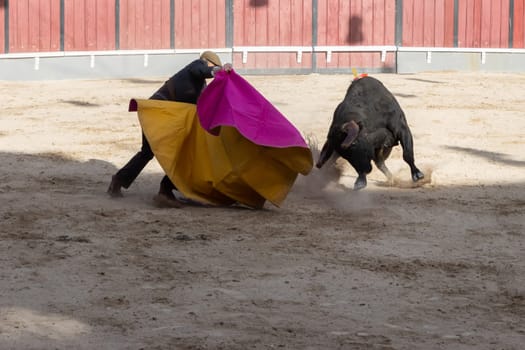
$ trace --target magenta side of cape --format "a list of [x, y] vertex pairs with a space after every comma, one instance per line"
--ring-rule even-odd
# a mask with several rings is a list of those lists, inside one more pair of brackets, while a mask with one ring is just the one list
[[308, 147], [300, 132], [261, 94], [243, 78], [233, 71], [228, 72], [219, 71], [212, 82], [204, 89], [197, 103], [197, 111], [200, 122], [204, 129], [211, 133], [216, 135], [216, 128], [220, 126], [229, 126], [234, 127], [245, 137], [256, 144], [265, 146], [281, 148], [292, 147]]

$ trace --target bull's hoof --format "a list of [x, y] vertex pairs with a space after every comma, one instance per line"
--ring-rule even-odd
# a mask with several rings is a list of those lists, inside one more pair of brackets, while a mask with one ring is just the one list
[[416, 182], [424, 178], [424, 174], [420, 171], [418, 171], [412, 174], [413, 183], [414, 182]]
[[362, 179], [358, 178], [354, 184], [354, 190], [357, 191], [363, 189], [367, 186], [367, 182], [365, 177], [365, 179]]

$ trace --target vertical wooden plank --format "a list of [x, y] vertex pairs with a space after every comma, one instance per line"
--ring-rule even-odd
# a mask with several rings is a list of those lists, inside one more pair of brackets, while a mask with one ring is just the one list
[[477, 38], [481, 36], [479, 28], [475, 25], [480, 23], [479, 14], [480, 16], [481, 3], [478, 4], [478, 1], [474, 0], [467, 0], [468, 5], [466, 11], [465, 44], [466, 47], [470, 47], [474, 46], [476, 42], [478, 42]]
[[29, 20], [28, 11], [28, 5], [27, 1], [19, 1], [14, 3], [10, 1], [10, 19], [12, 19], [9, 24], [10, 44], [10, 52], [20, 52], [29, 51], [28, 38], [27, 24]]
[[6, 36], [5, 27], [6, 23], [5, 21], [6, 11], [5, 7], [6, 5], [6, 0], [0, 0], [0, 53], [5, 53], [6, 49], [6, 45], [5, 34]]
[[96, 31], [97, 27], [97, 2], [95, 2], [95, 6], [88, 6], [84, 1], [83, 11], [84, 9], [84, 19], [86, 24], [85, 29], [86, 29], [85, 38], [85, 44], [86, 50], [97, 50], [97, 35]]
[[[280, 9], [278, 19], [280, 29], [279, 34], [279, 45], [289, 45], [291, 37], [291, 28], [289, 18], [290, 20], [291, 13], [290, 0], [280, 0]], [[288, 54], [279, 54], [279, 63], [280, 67], [290, 67], [290, 62]]]
[[[337, 36], [337, 42], [334, 44], [341, 45], [350, 45], [351, 37], [351, 30], [352, 22], [351, 24], [352, 17], [356, 15], [352, 10], [350, 6], [350, 1], [340, 1], [338, 10], [337, 14], [339, 23], [336, 34]], [[361, 0], [353, 1], [351, 2], [355, 3]]]
[[303, 45], [303, 35], [304, 31], [303, 26], [303, 8], [304, 4], [303, 0], [291, 0], [291, 26], [290, 41], [290, 45], [299, 46]]
[[317, 41], [318, 45], [326, 45], [327, 41], [326, 36], [327, 38], [327, 0], [318, 0], [318, 7], [317, 22], [318, 32]]
[[9, 40], [10, 47], [9, 52], [24, 52], [31, 51], [30, 48], [28, 24], [29, 20], [29, 10], [27, 1], [21, 1], [14, 3], [11, 0], [10, 5], [10, 17], [9, 28], [10, 42]]
[[130, 23], [134, 29], [131, 31], [132, 35], [131, 36], [133, 43], [132, 45], [128, 46], [128, 49], [133, 49], [144, 48], [145, 38], [146, 24], [144, 20], [145, 3], [144, 5], [145, 0], [134, 0], [130, 2], [133, 11], [133, 15], [134, 16], [130, 17], [131, 22]]
[[514, 0], [514, 48], [525, 48], [525, 0]]
[[64, 4], [64, 50], [69, 51], [74, 45], [73, 26], [74, 20], [73, 22], [74, 17], [73, 15], [74, 3], [70, 1], [66, 1]]
[[[131, 0], [121, 2], [120, 21], [120, 49], [161, 49], [170, 47], [170, 0]], [[185, 22], [176, 20], [176, 27], [180, 24], [184, 27]], [[176, 16], [180, 15], [176, 8]], [[180, 39], [178, 35], [176, 39]]]
[[116, 32], [115, 24], [116, 20], [115, 7], [115, 0], [105, 0], [104, 4], [106, 15], [106, 20], [100, 24], [101, 30], [104, 34], [103, 33], [104, 39], [104, 44], [103, 49], [108, 50], [112, 50], [116, 48], [116, 44], [115, 40]]
[[[339, 1], [334, 0], [328, 1], [327, 8], [327, 45], [338, 45], [338, 28], [340, 24], [339, 21], [339, 17], [338, 13], [339, 9]], [[327, 62], [327, 67], [338, 67], [338, 58], [337, 54], [333, 54], [331, 62]]]
[[499, 37], [499, 47], [504, 48], [508, 48], [509, 38], [509, 29], [510, 25], [509, 21], [510, 11], [510, 5], [509, 0], [501, 0], [500, 7], [500, 17], [499, 21], [500, 21], [498, 30], [500, 34]]
[[445, 4], [444, 0], [435, 0], [434, 3], [434, 42], [433, 44], [437, 47], [441, 47], [445, 46], [444, 43], [444, 33], [445, 27], [444, 29], [445, 17]]
[[218, 1], [209, 1], [207, 11], [207, 25], [208, 29], [207, 38], [208, 47], [211, 48], [219, 47], [217, 40], [218, 26], [218, 19], [216, 15], [217, 13]]
[[429, 0], [421, 2], [423, 17], [423, 26], [422, 30], [423, 36], [422, 40], [423, 46], [431, 46], [431, 47], [435, 46], [436, 41], [435, 40], [436, 33], [435, 32], [435, 24], [436, 20], [435, 17], [436, 15], [434, 5], [436, 0]]
[[87, 50], [86, 39], [85, 34], [87, 29], [85, 19], [85, 9], [86, 5], [85, 0], [76, 0], [75, 7], [75, 36], [76, 50]]
[[465, 36], [466, 18], [466, 2], [461, 0], [458, 4], [458, 47], [464, 47], [466, 38]]
[[[20, 0], [9, 2], [9, 52], [26, 52], [53, 51], [59, 49], [59, 12], [55, 12], [57, 7], [52, 5], [54, 0], [41, 0], [37, 1]], [[2, 15], [2, 32], [5, 36], [4, 24], [5, 8], [3, 8]], [[2, 35], [2, 51], [5, 51], [5, 40]], [[3, 2], [4, 7], [7, 3]]]
[[39, 1], [38, 16], [37, 21], [39, 24], [39, 33], [37, 33], [36, 47], [36, 51], [50, 51], [50, 37], [51, 33], [50, 28], [50, 10], [51, 10], [49, 1]]
[[444, 42], [443, 46], [448, 47], [454, 47], [454, 0], [445, 0], [444, 25]]
[[[232, 15], [234, 19], [232, 32], [233, 32], [233, 46], [239, 46], [243, 45], [244, 41], [244, 35], [243, 37], [244, 29], [244, 21], [239, 19], [244, 18], [243, 9], [244, 9], [243, 4], [243, 0], [232, 0], [232, 8], [233, 13]], [[241, 54], [234, 52], [232, 56], [232, 64], [236, 67], [242, 67]]]
[[[376, 23], [376, 27], [375, 31], [379, 32], [374, 41], [374, 45], [385, 45], [386, 41], [385, 34], [386, 36], [386, 17], [388, 16], [387, 9], [387, 3], [389, 0], [380, 0], [374, 11], [374, 16]], [[373, 56], [374, 67], [381, 67], [385, 64], [381, 60], [381, 53], [374, 53]], [[393, 26], [391, 30], [395, 32], [395, 28]]]
[[[481, 27], [482, 14], [483, 6], [482, 1], [486, 0], [475, 1], [477, 0], [469, 0], [470, 6], [472, 6], [468, 9], [467, 26], [467, 45], [465, 46], [472, 47], [479, 47], [481, 44], [483, 33]], [[488, 31], [490, 24], [489, 20], [484, 27]]]
[[109, 34], [107, 31], [107, 23], [109, 14], [108, 9], [106, 5], [107, 2], [103, 0], [95, 0], [95, 19], [93, 31], [94, 43], [94, 49], [99, 50], [108, 50], [107, 41], [107, 37]]
[[489, 47], [491, 40], [491, 28], [493, 25], [493, 19], [491, 14], [492, 0], [482, 0], [480, 3], [481, 9], [479, 9], [479, 6], [476, 8], [480, 10], [479, 21], [477, 15], [476, 17], [474, 33], [480, 32], [480, 38], [479, 42], [475, 41], [473, 43], [473, 47]]
[[29, 18], [27, 22], [28, 30], [28, 47], [29, 51], [34, 52], [39, 52], [39, 38], [38, 40], [40, 29], [39, 17], [40, 13], [40, 2], [29, 1], [28, 8]]
[[120, 49], [128, 49], [129, 47], [133, 47], [134, 43], [131, 42], [131, 37], [134, 31], [132, 27], [132, 23], [134, 23], [133, 18], [133, 13], [130, 5], [131, 1], [121, 1], [120, 4]]
[[[384, 0], [373, 0], [368, 6], [369, 11], [372, 15], [370, 19], [370, 26], [371, 24], [369, 39], [367, 45], [382, 45], [383, 39], [383, 32], [382, 28], [384, 25]], [[380, 54], [373, 52], [367, 52], [361, 54], [362, 58], [362, 67], [378, 67], [381, 65], [380, 58]], [[362, 16], [366, 16], [366, 7], [363, 8]]]
[[[266, 21], [267, 31], [266, 29], [267, 37], [267, 41], [268, 45], [272, 46], [276, 46], [280, 44], [279, 42], [280, 22], [274, 19], [279, 18], [279, 1], [269, 1]], [[276, 55], [269, 55], [268, 60], [268, 67], [279, 67], [279, 57]]]
[[[268, 27], [274, 25], [278, 27], [279, 25], [278, 21], [275, 23], [269, 23], [270, 18], [268, 18], [268, 8], [265, 6], [254, 6], [253, 11], [255, 26], [254, 25], [255, 37], [255, 45], [262, 46], [268, 45]], [[267, 56], [277, 56], [275, 54], [256, 53], [256, 68], [263, 69], [268, 68]], [[278, 15], [274, 20], [279, 19]]]
[[387, 0], [375, 0], [373, 10], [373, 22], [374, 24], [372, 41], [374, 45], [384, 45], [386, 41], [385, 35], [386, 33], [386, 29], [385, 31], [387, 13], [386, 12]]
[[253, 46], [256, 45], [257, 41], [256, 36], [256, 25], [255, 8], [249, 6], [249, 1], [246, 1], [246, 5], [244, 5], [248, 8], [245, 10], [245, 38], [246, 40], [245, 45]]
[[207, 31], [206, 24], [206, 8], [209, 0], [193, 0], [193, 6], [194, 10], [192, 14], [192, 26], [194, 29], [192, 38], [191, 47], [194, 48], [202, 47], [207, 48], [207, 41], [206, 35]]
[[217, 25], [216, 31], [217, 33], [217, 47], [226, 47], [227, 43], [226, 32], [226, 0], [218, 0], [217, 11], [216, 9]]
[[[352, 9], [349, 1], [339, 1], [337, 12], [335, 14], [338, 19], [338, 25], [335, 29], [334, 37], [335, 35], [336, 41], [330, 45], [351, 45], [350, 42], [353, 27], [358, 21], [351, 22], [355, 14]], [[351, 63], [350, 54], [341, 52], [334, 55], [332, 55], [337, 57], [337, 67], [343, 66], [348, 67]], [[351, 2], [354, 4], [361, 1], [357, 0]], [[360, 16], [360, 8], [357, 11]], [[359, 23], [356, 24], [359, 26]]]
[[[384, 45], [395, 45], [395, 1], [391, 0], [385, 0], [383, 4], [383, 8], [384, 14], [382, 22], [384, 23], [382, 29], [382, 41], [377, 44]], [[396, 56], [392, 53], [387, 53], [384, 62], [381, 61], [381, 54], [376, 54], [376, 58], [379, 67], [386, 68], [393, 68], [394, 64], [391, 60], [391, 58]]]
[[195, 10], [192, 14], [192, 24], [196, 30], [194, 32], [195, 34], [192, 38], [192, 47], [202, 47], [207, 48], [207, 13], [206, 9], [210, 0], [193, 0]]
[[183, 19], [185, 15], [184, 10], [185, 12], [185, 4], [187, 0], [179, 0], [174, 2], [174, 47], [179, 48], [183, 47], [184, 42], [184, 38], [186, 37], [184, 30], [185, 30], [185, 25]]
[[[360, 4], [359, 13], [357, 16], [361, 18], [362, 26], [362, 36], [361, 45], [373, 45], [373, 37], [375, 21], [374, 20], [374, 1], [360, 0]], [[354, 59], [351, 68], [357, 68], [371, 66], [372, 64], [370, 59], [372, 54], [365, 52], [360, 53], [356, 53], [353, 55]]]
[[151, 14], [152, 18], [151, 23], [151, 29], [152, 37], [151, 39], [152, 43], [151, 47], [154, 49], [158, 49], [163, 47], [164, 41], [166, 36], [164, 28], [169, 28], [169, 23], [170, 22], [166, 23], [166, 18], [164, 15], [163, 8], [164, 2], [153, 1], [151, 5]]
[[[327, 29], [327, 0], [318, 0], [317, 15], [317, 45], [321, 46], [326, 45]], [[317, 68], [320, 69], [326, 68], [326, 53], [315, 53], [316, 56]]]
[[403, 16], [402, 21], [403, 31], [402, 46], [414, 46], [413, 44], [414, 22], [413, 24], [414, 10], [414, 0], [403, 0]]
[[[171, 10], [170, 0], [163, 0], [161, 6], [156, 7], [153, 11], [158, 14], [153, 16], [153, 21], [156, 22], [159, 17], [161, 25], [156, 27], [152, 34], [160, 38], [156, 43], [155, 49], [167, 49], [171, 47]], [[156, 3], [155, 0], [152, 2]]]
[[154, 49], [153, 40], [153, 21], [158, 21], [161, 19], [153, 19], [153, 7], [152, 0], [144, 0], [140, 1], [141, 5], [139, 8], [139, 12], [142, 7], [142, 13], [138, 12], [138, 16], [142, 22], [142, 26], [138, 28], [137, 33], [140, 34], [139, 46], [136, 48], [150, 49]]
[[483, 19], [485, 22], [490, 20], [488, 28], [488, 33], [486, 33], [486, 43], [483, 47], [499, 47], [500, 32], [499, 31], [500, 27], [499, 24], [501, 13], [500, 0], [492, 0], [487, 2], [488, 13], [485, 8]]
[[[302, 45], [309, 46], [313, 45], [312, 28], [313, 10], [311, 1], [303, 6], [302, 18], [303, 22], [302, 26], [303, 30]], [[304, 53], [302, 61], [302, 68], [312, 68], [312, 61], [313, 53]]]
[[385, 0], [385, 17], [384, 36], [384, 40], [383, 45], [395, 45], [395, 14], [396, 16], [395, 9], [395, 0]]
[[424, 46], [425, 41], [424, 40], [424, 34], [425, 14], [424, 9], [425, 1], [414, 1], [414, 29], [413, 46]]

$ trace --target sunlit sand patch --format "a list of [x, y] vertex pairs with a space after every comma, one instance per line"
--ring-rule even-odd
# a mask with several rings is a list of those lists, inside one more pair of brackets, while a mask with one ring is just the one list
[[58, 340], [66, 338], [70, 338], [78, 335], [87, 333], [91, 331], [91, 327], [84, 323], [66, 316], [50, 313], [46, 314], [33, 310], [24, 308], [13, 307], [9, 308], [0, 308], [0, 334], [7, 335], [11, 338], [17, 337], [22, 338], [26, 337], [30, 334]]

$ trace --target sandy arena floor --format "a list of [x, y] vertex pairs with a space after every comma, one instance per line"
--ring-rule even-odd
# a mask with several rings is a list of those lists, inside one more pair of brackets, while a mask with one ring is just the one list
[[[186, 207], [182, 209], [157, 209], [151, 201], [163, 173], [153, 160], [122, 199], [110, 199], [105, 192], [112, 174], [140, 149], [140, 131], [136, 114], [127, 112], [129, 98], [148, 98], [163, 82], [163, 77], [144, 80], [1, 82], [0, 153], [0, 349], [378, 349], [523, 350], [525, 330], [525, 75], [444, 73], [427, 73], [414, 75], [375, 75], [393, 92], [404, 109], [414, 136], [416, 163], [427, 176], [417, 187], [411, 183], [408, 166], [401, 160], [401, 148], [396, 148], [387, 163], [397, 179], [394, 187], [388, 186], [383, 175], [375, 169], [369, 177], [369, 187], [359, 192], [351, 191], [356, 174], [345, 162], [337, 162], [343, 175], [334, 181], [329, 170], [300, 177], [281, 209], [268, 204], [264, 210]], [[347, 89], [352, 75], [310, 75], [306, 76], [245, 76], [310, 139], [323, 144], [333, 111]]]

